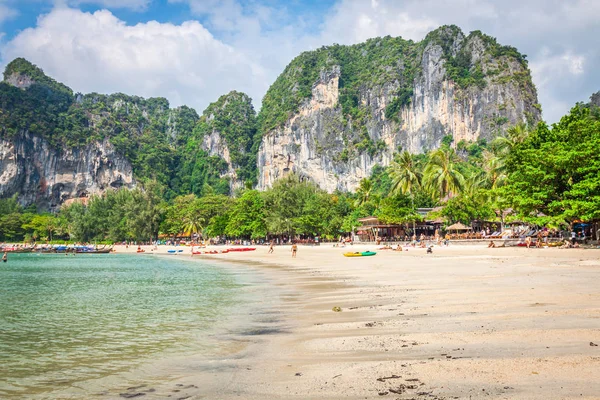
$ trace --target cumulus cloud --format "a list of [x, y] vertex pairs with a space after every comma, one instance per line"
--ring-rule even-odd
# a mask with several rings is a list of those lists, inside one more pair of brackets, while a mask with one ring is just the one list
[[[166, 95], [174, 105], [185, 103], [201, 110], [220, 95], [232, 89], [244, 91], [253, 97], [257, 106], [269, 86], [292, 58], [303, 51], [334, 43], [349, 44], [361, 42], [371, 37], [389, 35], [421, 40], [430, 30], [446, 24], [456, 24], [466, 32], [480, 30], [498, 38], [500, 43], [513, 45], [529, 56], [530, 64], [546, 119], [553, 123], [576, 102], [586, 100], [590, 94], [600, 89], [600, 75], [593, 68], [600, 63], [600, 50], [596, 42], [600, 34], [600, 0], [505, 0], [501, 2], [491, 0], [339, 0], [327, 10], [311, 13], [310, 6], [296, 7], [299, 3], [264, 0], [168, 0], [169, 3], [187, 4], [192, 20], [179, 25], [151, 22], [130, 26], [107, 11], [84, 13], [76, 9], [60, 7], [39, 18], [37, 26], [22, 31], [2, 49], [3, 63], [17, 56], [23, 56], [42, 66], [47, 72], [80, 91], [123, 92], [149, 96]], [[67, 4], [92, 3], [111, 7], [124, 6], [137, 10], [149, 4], [149, 0], [64, 0]]]
[[129, 26], [105, 9], [91, 14], [68, 8], [59, 8], [40, 18], [36, 27], [24, 30], [4, 47], [2, 54], [3, 60], [7, 61], [19, 56], [24, 57], [44, 68], [45, 72], [78, 91], [87, 92], [95, 91], [104, 93], [121, 92], [145, 96], [167, 96], [174, 105], [186, 103], [201, 110], [210, 102], [232, 89], [256, 93], [256, 81], [264, 80], [261, 68], [232, 47], [218, 40], [198, 22], [191, 21], [178, 25], [150, 22]]

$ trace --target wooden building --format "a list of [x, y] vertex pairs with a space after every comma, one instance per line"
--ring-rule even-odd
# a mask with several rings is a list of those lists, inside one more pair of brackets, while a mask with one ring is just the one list
[[356, 234], [360, 241], [367, 242], [376, 241], [377, 238], [382, 241], [392, 241], [403, 240], [406, 233], [404, 225], [392, 224], [385, 224], [378, 220], [378, 218], [373, 216], [357, 219], [362, 225], [356, 228]]

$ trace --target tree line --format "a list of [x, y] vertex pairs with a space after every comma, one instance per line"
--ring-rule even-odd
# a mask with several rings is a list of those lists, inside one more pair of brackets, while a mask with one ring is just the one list
[[359, 226], [358, 218], [375, 215], [384, 223], [404, 224], [418, 219], [417, 208], [436, 207], [428, 218], [443, 218], [447, 223], [462, 222], [469, 225], [473, 220], [495, 220], [505, 215], [541, 226], [559, 227], [575, 220], [594, 221], [600, 219], [600, 115], [600, 108], [590, 105], [578, 104], [559, 123], [549, 126], [543, 122], [533, 127], [522, 124], [510, 128], [506, 137], [500, 137], [489, 143], [485, 141], [452, 143], [452, 136], [445, 137], [440, 148], [425, 154], [398, 153], [389, 167], [375, 167], [370, 177], [362, 180], [355, 193], [327, 193], [307, 179], [291, 174], [277, 181], [272, 188], [262, 192], [243, 188], [230, 197], [219, 193], [206, 183], [200, 193], [179, 196], [167, 201], [164, 186], [153, 180], [133, 190], [121, 189], [90, 198], [87, 203], [75, 202], [62, 208], [57, 214], [38, 214], [32, 207], [22, 208], [15, 197], [0, 200], [0, 241], [41, 240], [59, 239], [89, 242], [156, 239], [159, 234], [171, 236], [196, 234], [205, 238], [219, 236], [254, 239], [264, 238], [268, 235], [318, 235], [328, 238], [334, 238]]

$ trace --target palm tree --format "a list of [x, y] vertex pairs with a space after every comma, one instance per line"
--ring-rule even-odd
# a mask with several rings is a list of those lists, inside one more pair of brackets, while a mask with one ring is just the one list
[[495, 189], [504, 185], [507, 179], [505, 163], [503, 158], [498, 156], [493, 153], [489, 151], [485, 150], [482, 155], [483, 157], [483, 161], [482, 166], [485, 173], [485, 177], [487, 184], [490, 189]]
[[459, 194], [464, 185], [464, 178], [462, 174], [457, 168], [456, 160], [457, 156], [453, 148], [440, 148], [432, 153], [424, 172], [424, 180], [433, 197], [438, 196], [439, 199], [443, 199], [454, 194]]
[[[414, 191], [421, 186], [422, 174], [417, 165], [412, 155], [407, 151], [403, 151], [398, 158], [391, 163], [389, 167], [389, 175], [392, 181], [392, 186], [391, 191], [393, 195], [399, 193], [410, 196], [412, 208], [414, 209]], [[413, 233], [415, 230], [415, 222], [413, 219]]]
[[461, 195], [465, 196], [472, 199], [476, 199], [481, 198], [481, 193], [480, 189], [484, 187], [486, 183], [486, 176], [481, 173], [472, 173], [464, 179], [464, 183], [462, 188]]
[[419, 188], [421, 184], [422, 174], [419, 170], [413, 157], [408, 151], [404, 151], [400, 155], [397, 160], [392, 162], [389, 167], [389, 175], [392, 181], [392, 193], [394, 194], [401, 193], [407, 195], [413, 194], [414, 189]]
[[522, 122], [518, 124], [507, 129], [507, 136], [501, 136], [496, 138], [493, 142], [493, 147], [499, 155], [505, 156], [511, 152], [515, 145], [521, 143], [526, 139], [530, 132], [529, 126], [526, 123]]
[[195, 233], [197, 234], [202, 232], [204, 223], [203, 218], [199, 214], [195, 213], [190, 213], [184, 217], [182, 221], [183, 223], [183, 228], [185, 233], [189, 233], [191, 237]]
[[360, 182], [358, 188], [356, 192], [357, 198], [354, 203], [355, 207], [359, 207], [367, 203], [371, 199], [373, 190], [373, 186], [371, 181], [367, 178], [363, 178]]

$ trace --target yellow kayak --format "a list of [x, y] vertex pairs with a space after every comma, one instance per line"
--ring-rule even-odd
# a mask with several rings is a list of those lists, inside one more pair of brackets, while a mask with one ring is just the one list
[[377, 253], [370, 251], [367, 251], [363, 252], [350, 252], [344, 253], [344, 256], [347, 257], [360, 257], [369, 256], [373, 256]]

